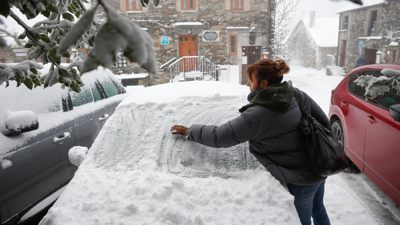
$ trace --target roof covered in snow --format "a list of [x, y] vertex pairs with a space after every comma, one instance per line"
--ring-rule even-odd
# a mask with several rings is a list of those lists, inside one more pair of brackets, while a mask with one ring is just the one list
[[309, 18], [301, 19], [299, 23], [303, 23], [306, 28], [311, 36], [312, 38], [319, 47], [337, 47], [338, 43], [339, 20], [339, 17], [334, 17], [318, 18], [318, 16], [315, 20], [315, 27], [310, 28], [310, 22]]
[[363, 5], [359, 5], [357, 4], [351, 3], [342, 9], [337, 12], [340, 13], [348, 11], [354, 10], [371, 6], [380, 4], [385, 3], [385, 0], [363, 0]]
[[174, 28], [176, 26], [199, 26], [204, 25], [200, 22], [178, 22], [173, 24]]

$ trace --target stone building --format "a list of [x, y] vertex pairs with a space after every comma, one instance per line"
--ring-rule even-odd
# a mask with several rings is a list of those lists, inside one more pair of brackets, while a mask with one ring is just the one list
[[[274, 0], [175, 0], [163, 0], [156, 8], [151, 4], [146, 7], [142, 7], [139, 0], [106, 0], [110, 4], [124, 16], [135, 22], [153, 37], [155, 46], [158, 67], [165, 64], [174, 58], [178, 59], [184, 56], [202, 56], [208, 59], [213, 63], [219, 65], [239, 65], [242, 84], [247, 82], [246, 72], [247, 66], [267, 56], [269, 41], [273, 36], [270, 32], [273, 21], [269, 19], [273, 14], [273, 8]], [[163, 69], [159, 69], [157, 75], [150, 74], [150, 85], [165, 83], [169, 82], [171, 77], [166, 65]], [[133, 73], [141, 73], [146, 72], [134, 63], [129, 63], [124, 67], [114, 69], [121, 70], [126, 74]], [[121, 58], [121, 62], [126, 59]]]
[[292, 60], [298, 60], [302, 66], [317, 68], [321, 68], [326, 66], [326, 59], [327, 53], [336, 57], [337, 49], [337, 34], [339, 27], [339, 19], [335, 17], [329, 18], [315, 18], [315, 12], [310, 12], [310, 19], [301, 19], [293, 30], [286, 42], [288, 50], [291, 54]]
[[368, 0], [364, 6], [357, 6], [351, 5], [339, 11], [340, 17], [339, 44], [338, 53], [338, 65], [344, 67], [347, 72], [354, 68], [359, 58], [364, 56], [366, 64], [400, 62], [399, 53], [399, 41], [400, 35], [398, 30], [400, 29], [400, 1], [396, 0], [374, 0], [370, 4]]
[[19, 47], [20, 46], [8, 46], [4, 47], [1, 47], [0, 50], [0, 62], [3, 63], [19, 63], [27, 60], [27, 49]]

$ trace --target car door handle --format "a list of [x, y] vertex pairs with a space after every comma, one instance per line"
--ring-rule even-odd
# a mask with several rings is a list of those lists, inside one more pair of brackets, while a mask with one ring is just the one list
[[65, 140], [70, 138], [71, 136], [69, 132], [64, 132], [64, 134], [58, 137], [54, 137], [53, 142], [56, 144], [62, 144]]
[[109, 114], [105, 114], [101, 117], [99, 117], [99, 121], [104, 121], [108, 119], [109, 118]]
[[377, 122], [374, 118], [373, 116], [368, 116], [368, 121], [372, 124], [377, 123]]
[[347, 107], [348, 105], [349, 104], [344, 101], [341, 101], [341, 106], [343, 107]]

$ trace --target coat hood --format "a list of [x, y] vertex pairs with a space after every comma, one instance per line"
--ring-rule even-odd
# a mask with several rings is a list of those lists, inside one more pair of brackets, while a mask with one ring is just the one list
[[293, 87], [290, 83], [286, 81], [278, 85], [272, 85], [260, 90], [257, 90], [249, 94], [250, 103], [263, 106], [269, 109], [276, 111], [282, 111], [280, 112], [286, 111], [289, 107], [292, 101], [294, 95], [294, 91]]

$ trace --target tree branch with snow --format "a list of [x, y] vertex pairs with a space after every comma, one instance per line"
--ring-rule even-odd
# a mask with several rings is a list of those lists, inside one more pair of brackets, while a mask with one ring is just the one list
[[[116, 52], [122, 48], [124, 55], [132, 62], [137, 62], [145, 69], [152, 73], [156, 73], [156, 65], [154, 45], [153, 39], [135, 23], [121, 16], [103, 0], [99, 0], [95, 7], [87, 11], [81, 0], [47, 0], [41, 1], [29, 0], [25, 1], [17, 0], [2, 0], [0, 14], [6, 17], [10, 16], [21, 26], [26, 30], [18, 38], [28, 40], [24, 47], [31, 50], [27, 59], [34, 60], [39, 59], [44, 64], [51, 63], [51, 67], [48, 73], [33, 81], [32, 74], [28, 72], [36, 68], [33, 64], [29, 63], [18, 64], [12, 67], [4, 65], [0, 66], [0, 84], [14, 79], [18, 86], [22, 83], [31, 88], [43, 85], [47, 87], [59, 83], [73, 91], [79, 92], [83, 84], [80, 78], [84, 73], [95, 69], [99, 66], [109, 67], [113, 65], [116, 59]], [[87, 60], [79, 67], [80, 73], [74, 68], [61, 66], [61, 57], [70, 58], [69, 48], [79, 48], [87, 44], [92, 47]], [[29, 19], [34, 18], [40, 14], [47, 18], [30, 27], [10, 9], [15, 6]], [[100, 4], [107, 15], [107, 21], [103, 24], [97, 21], [96, 10]], [[20, 66], [25, 73], [16, 73], [14, 68]], [[143, 6], [149, 6], [149, 0], [140, 0]], [[153, 5], [157, 6], [160, 0], [152, 0]], [[80, 18], [76, 24], [74, 22], [76, 18]], [[0, 45], [5, 41], [0, 38]], [[31, 66], [28, 70], [24, 70], [27, 66]]]
[[384, 76], [375, 77], [371, 75], [360, 76], [359, 78], [354, 81], [356, 84], [362, 87], [366, 87], [365, 97], [368, 99], [373, 98], [379, 95], [383, 95], [384, 93], [389, 91], [392, 89], [394, 89], [400, 97], [400, 71], [395, 70], [391, 69], [383, 69], [381, 72]]

